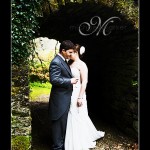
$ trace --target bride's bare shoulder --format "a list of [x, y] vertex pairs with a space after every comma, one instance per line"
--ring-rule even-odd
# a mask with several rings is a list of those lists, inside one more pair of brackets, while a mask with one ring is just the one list
[[87, 66], [85, 62], [83, 60], [82, 62], [81, 60], [80, 65], [82, 68], [87, 68]]
[[80, 63], [80, 65], [85, 66], [86, 66], [86, 63], [85, 62], [81, 60]]

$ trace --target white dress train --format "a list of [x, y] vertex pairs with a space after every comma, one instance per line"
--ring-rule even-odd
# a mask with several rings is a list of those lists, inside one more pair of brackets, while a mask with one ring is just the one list
[[96, 146], [96, 140], [102, 137], [104, 137], [105, 133], [106, 132], [100, 131], [98, 131], [95, 127], [90, 118], [88, 115], [87, 103], [86, 98], [86, 94], [84, 94], [83, 99], [83, 104], [81, 107], [77, 107], [77, 100], [80, 90], [81, 85], [80, 82], [80, 73], [78, 69], [74, 67], [75, 68], [71, 68], [73, 76], [79, 78], [79, 79], [78, 83], [73, 85], [73, 93], [72, 93], [70, 109], [68, 115], [67, 126], [66, 130], [65, 143], [65, 150], [88, 150], [91, 148], [97, 147]]

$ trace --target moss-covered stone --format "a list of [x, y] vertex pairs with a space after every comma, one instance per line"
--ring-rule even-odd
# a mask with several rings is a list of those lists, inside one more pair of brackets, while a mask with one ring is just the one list
[[28, 75], [29, 69], [28, 64], [22, 63], [21, 67], [13, 65], [12, 68], [12, 74], [13, 74], [12, 78], [13, 86], [12, 84], [11, 97], [11, 111], [12, 109], [11, 116], [11, 124], [12, 146], [12, 150], [29, 150], [31, 145], [30, 141], [31, 127], [30, 107], [29, 104], [29, 94]]
[[30, 145], [31, 139], [31, 137], [29, 136], [13, 136], [12, 139], [11, 144], [12, 146], [12, 150], [30, 150], [31, 148], [30, 147], [31, 143]]

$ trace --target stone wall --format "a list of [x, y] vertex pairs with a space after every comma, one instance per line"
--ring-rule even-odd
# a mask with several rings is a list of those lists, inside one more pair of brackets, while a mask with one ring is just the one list
[[27, 150], [31, 149], [31, 118], [30, 114], [29, 95], [28, 76], [29, 69], [28, 65], [25, 64], [21, 64], [18, 68], [18, 66], [12, 66], [12, 84], [11, 93], [12, 91], [11, 98], [11, 140], [12, 150]]

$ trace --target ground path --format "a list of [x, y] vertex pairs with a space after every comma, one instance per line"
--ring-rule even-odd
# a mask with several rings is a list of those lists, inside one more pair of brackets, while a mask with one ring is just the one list
[[[32, 126], [32, 150], [50, 150], [50, 136], [49, 129], [50, 125], [48, 122], [48, 100], [49, 96], [47, 95], [42, 95], [35, 100], [37, 101], [31, 102], [31, 106]], [[106, 133], [104, 138], [97, 140], [97, 147], [91, 150], [138, 150], [138, 149], [137, 141], [134, 141], [136, 140], [131, 138], [121, 132], [115, 127], [105, 122], [98, 119], [94, 118], [91, 117], [91, 119], [95, 125], [98, 130], [106, 131], [104, 132]]]

